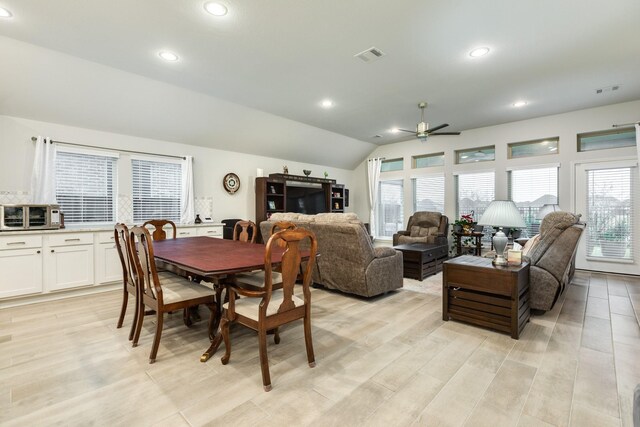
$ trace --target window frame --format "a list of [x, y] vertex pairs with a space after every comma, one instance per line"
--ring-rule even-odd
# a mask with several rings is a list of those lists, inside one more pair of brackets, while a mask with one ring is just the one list
[[[400, 182], [401, 192], [400, 191], [401, 196], [400, 207], [400, 227], [404, 226], [404, 204], [405, 200], [404, 193], [404, 179], [399, 177], [397, 178], [379, 179], [379, 185], [378, 194], [376, 206], [376, 225], [379, 229], [382, 225], [381, 221], [383, 217], [380, 213], [382, 204], [382, 185], [386, 182], [390, 182], [394, 181]], [[378, 229], [374, 230], [374, 235], [376, 239], [385, 241], [386, 240], [392, 240], [393, 234], [389, 236], [379, 234]], [[399, 228], [396, 232], [401, 229]]]
[[587, 137], [596, 137], [601, 136], [614, 135], [631, 132], [636, 132], [635, 127], [631, 126], [631, 127], [616, 128], [608, 129], [597, 131], [578, 133], [576, 136], [577, 147], [577, 152], [588, 152], [604, 150], [614, 150], [635, 147], [637, 146], [635, 144], [618, 147], [606, 147], [590, 149], [585, 150], [581, 148], [581, 139]]
[[[412, 169], [422, 169], [440, 167], [444, 167], [445, 161], [445, 152], [438, 152], [440, 153], [423, 154], [419, 155], [415, 155], [411, 157]], [[434, 157], [442, 157], [442, 164], [436, 165], [421, 166], [417, 166], [418, 159], [429, 158]]]
[[446, 206], [446, 197], [447, 199], [446, 190], [446, 177], [444, 172], [440, 173], [436, 173], [417, 175], [411, 177], [412, 192], [412, 207], [414, 213], [418, 211], [416, 192], [417, 186], [417, 180], [425, 178], [425, 179], [442, 178], [443, 183], [442, 192], [442, 211], [439, 213], [445, 214]]
[[[404, 158], [402, 157], [397, 157], [399, 158], [387, 159], [383, 159], [381, 163], [381, 173], [385, 173], [403, 171], [404, 169]], [[382, 166], [385, 164], [391, 164], [395, 162], [400, 162], [400, 168], [398, 169], [383, 170]]]
[[[454, 160], [456, 165], [472, 164], [476, 163], [485, 162], [495, 161], [496, 157], [495, 156], [495, 145], [489, 145], [485, 146], [454, 150], [454, 155], [455, 159]], [[488, 149], [493, 149], [493, 158], [486, 160], [479, 160], [464, 162], [460, 161], [462, 153], [470, 153], [479, 151]]]
[[[131, 202], [132, 206], [131, 211], [132, 220], [135, 222], [143, 222], [154, 219], [169, 219], [177, 224], [180, 223], [181, 210], [184, 194], [182, 194], [182, 160], [178, 159], [155, 157], [149, 156], [135, 155], [130, 157], [131, 177]], [[177, 165], [180, 169], [180, 179], [178, 184], [180, 195], [178, 201], [178, 211], [175, 217], [164, 216], [163, 218], [148, 218], [136, 217], [136, 200], [134, 186], [135, 186], [134, 169], [134, 161], [139, 161], [156, 163]]]

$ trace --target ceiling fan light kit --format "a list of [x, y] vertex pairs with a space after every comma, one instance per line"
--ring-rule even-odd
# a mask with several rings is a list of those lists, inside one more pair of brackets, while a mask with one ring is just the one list
[[460, 132], [447, 132], [435, 133], [436, 131], [444, 128], [450, 125], [448, 124], [442, 124], [433, 128], [429, 128], [429, 124], [424, 121], [424, 111], [427, 106], [427, 102], [420, 102], [418, 105], [421, 111], [421, 120], [416, 126], [416, 130], [414, 131], [402, 129], [396, 129], [399, 131], [415, 134], [416, 138], [425, 143], [429, 136], [448, 135], [460, 135]]

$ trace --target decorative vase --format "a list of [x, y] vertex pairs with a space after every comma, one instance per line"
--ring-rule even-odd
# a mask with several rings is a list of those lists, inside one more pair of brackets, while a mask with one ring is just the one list
[[473, 226], [471, 225], [463, 225], [463, 229], [465, 234], [471, 234], [471, 233], [473, 230]]
[[199, 214], [197, 214], [195, 219], [194, 222], [196, 224], [201, 224], [202, 222], [201, 218], [200, 218]]

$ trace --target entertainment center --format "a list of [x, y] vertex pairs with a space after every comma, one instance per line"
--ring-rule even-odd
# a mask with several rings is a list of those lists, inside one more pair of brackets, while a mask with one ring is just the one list
[[335, 180], [287, 174], [271, 174], [267, 177], [258, 177], [255, 182], [256, 206], [256, 224], [268, 219], [275, 212], [294, 212], [308, 214], [315, 214], [325, 212], [334, 212], [343, 213], [348, 204], [348, 191], [343, 184], [337, 184]]

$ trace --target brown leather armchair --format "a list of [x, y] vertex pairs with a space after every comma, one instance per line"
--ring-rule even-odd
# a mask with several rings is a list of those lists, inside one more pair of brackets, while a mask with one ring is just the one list
[[447, 234], [449, 225], [448, 221], [448, 217], [438, 212], [420, 211], [415, 213], [408, 219], [407, 230], [403, 230], [393, 235], [393, 246], [404, 244], [419, 243], [441, 244], [446, 245], [448, 242]]
[[558, 211], [548, 214], [543, 220], [540, 227], [540, 234], [531, 239], [525, 246], [523, 253], [530, 263], [530, 308], [546, 311], [551, 309], [572, 278], [574, 261], [578, 243], [585, 226], [579, 222], [579, 216], [566, 212]]

